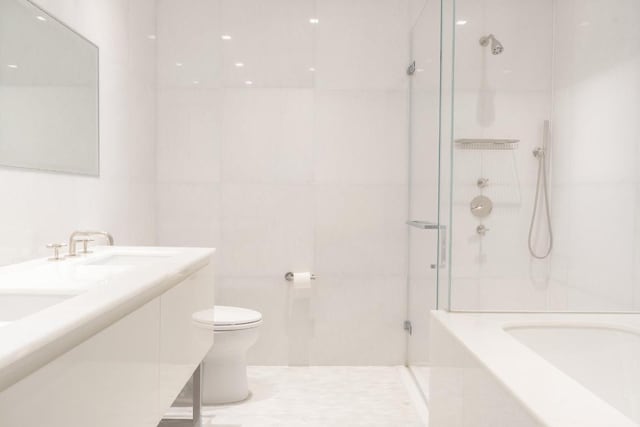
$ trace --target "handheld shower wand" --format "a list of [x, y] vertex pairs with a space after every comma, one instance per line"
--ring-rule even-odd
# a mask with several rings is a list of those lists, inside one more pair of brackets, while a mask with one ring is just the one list
[[[534, 157], [538, 160], [538, 169], [536, 189], [534, 204], [528, 238], [528, 246], [531, 256], [537, 259], [546, 259], [550, 254], [553, 247], [553, 234], [550, 213], [547, 178], [546, 159], [547, 146], [550, 135], [550, 123], [545, 119], [544, 126], [543, 146], [535, 148], [533, 152]], [[537, 254], [533, 246], [533, 230], [536, 219], [540, 193], [541, 189], [543, 194], [543, 199], [546, 210], [547, 225], [548, 231], [548, 246], [546, 251], [541, 254]]]

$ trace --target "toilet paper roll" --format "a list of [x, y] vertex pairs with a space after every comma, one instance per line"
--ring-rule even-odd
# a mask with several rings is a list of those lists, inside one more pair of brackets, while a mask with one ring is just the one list
[[311, 288], [311, 278], [312, 274], [309, 272], [300, 272], [296, 273], [293, 273], [293, 286], [292, 284], [293, 289], [307, 289]]

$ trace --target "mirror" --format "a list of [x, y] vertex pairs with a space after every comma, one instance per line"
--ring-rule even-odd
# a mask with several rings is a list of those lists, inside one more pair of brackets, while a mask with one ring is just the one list
[[6, 166], [99, 176], [98, 86], [98, 47], [38, 7], [26, 0], [0, 0], [0, 165]]

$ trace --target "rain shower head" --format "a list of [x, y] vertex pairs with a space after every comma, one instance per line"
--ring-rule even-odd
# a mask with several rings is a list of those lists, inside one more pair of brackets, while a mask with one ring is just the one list
[[491, 51], [493, 55], [497, 55], [501, 54], [504, 50], [504, 48], [502, 44], [495, 38], [493, 34], [489, 34], [488, 36], [484, 36], [480, 38], [479, 42], [481, 46], [485, 47], [489, 45], [489, 42], [491, 42]]

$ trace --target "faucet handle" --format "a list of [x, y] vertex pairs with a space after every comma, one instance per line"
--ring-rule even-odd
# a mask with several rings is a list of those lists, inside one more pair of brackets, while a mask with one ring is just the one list
[[48, 258], [49, 261], [60, 261], [65, 259], [61, 257], [60, 256], [60, 248], [67, 246], [66, 243], [50, 243], [45, 246], [50, 249], [53, 249], [53, 257]]
[[88, 254], [93, 252], [88, 250], [88, 246], [89, 242], [93, 242], [94, 240], [95, 239], [87, 238], [81, 238], [79, 239], [75, 239], [76, 242], [82, 242], [83, 245], [82, 250], [80, 253], [83, 254]]
[[476, 182], [477, 187], [482, 189], [483, 188], [487, 187], [489, 184], [489, 180], [488, 178], [484, 178], [480, 177]]
[[485, 236], [487, 231], [489, 231], [491, 230], [482, 224], [481, 224], [476, 227], [476, 233], [481, 236]]

